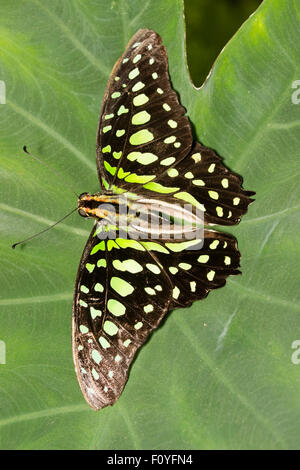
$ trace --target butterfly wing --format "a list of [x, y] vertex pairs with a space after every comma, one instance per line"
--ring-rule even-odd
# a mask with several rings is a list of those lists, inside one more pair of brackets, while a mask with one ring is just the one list
[[73, 306], [73, 355], [75, 368], [80, 386], [87, 402], [96, 410], [112, 404], [118, 399], [126, 383], [130, 366], [137, 351], [144, 343], [170, 309], [189, 305], [195, 300], [205, 297], [210, 290], [223, 286], [228, 275], [238, 273], [239, 255], [234, 237], [209, 230], [205, 235], [204, 241], [196, 240], [186, 242], [162, 241], [140, 241], [127, 239], [101, 240], [95, 235], [96, 229], [94, 226], [84, 250], [77, 276]]
[[224, 166], [220, 158], [213, 150], [193, 141], [190, 123], [183, 108], [180, 104], [176, 92], [172, 89], [168, 71], [168, 60], [166, 50], [158, 34], [149, 30], [140, 30], [130, 41], [124, 54], [116, 63], [108, 83], [100, 116], [97, 135], [97, 163], [100, 182], [104, 182], [106, 188], [116, 191], [128, 191], [150, 197], [159, 197], [171, 203], [181, 204], [190, 203], [204, 211], [204, 223], [211, 224], [235, 225], [246, 211], [254, 193], [242, 189], [242, 179]]
[[192, 136], [190, 124], [188, 118], [184, 116], [185, 110], [179, 103], [177, 93], [172, 89], [168, 72], [168, 62], [166, 50], [158, 34], [149, 30], [140, 30], [130, 41], [125, 52], [117, 62], [114, 67], [107, 86], [101, 111], [97, 134], [97, 160], [99, 179], [104, 182], [106, 188], [113, 189], [116, 185], [119, 189], [130, 190], [133, 186], [148, 182], [166, 170], [166, 166], [171, 161], [179, 161], [187, 155], [192, 145]]
[[[137, 350], [146, 340], [151, 332], [157, 327], [169, 308], [172, 286], [169, 278], [164, 271], [158, 268], [151, 255], [138, 241], [118, 239], [114, 240], [100, 240], [95, 234], [95, 227], [88, 240], [81, 259], [76, 282], [73, 306], [73, 359], [78, 380], [83, 393], [90, 406], [97, 409], [113, 404], [122, 392], [127, 379], [129, 367]], [[158, 296], [154, 295], [157, 285], [161, 286]]]
[[223, 233], [210, 230], [204, 230], [203, 239], [197, 239], [185, 241], [177, 241], [173, 239], [167, 240], [157, 240], [154, 242], [140, 242], [144, 246], [149, 245], [151, 252], [170, 279], [172, 284], [171, 302], [168, 309], [190, 306], [195, 301], [205, 298], [211, 290], [219, 288], [224, 286], [229, 275], [235, 275], [240, 274], [239, 268], [240, 254], [238, 250], [236, 240], [233, 236]]
[[241, 217], [247, 212], [248, 206], [253, 200], [251, 198], [255, 193], [251, 191], [247, 191], [242, 188], [242, 178], [225, 167], [220, 158], [213, 150], [198, 143], [194, 142], [192, 149], [186, 157], [175, 165], [168, 169], [166, 173], [160, 175], [154, 180], [140, 188], [136, 188], [137, 194], [143, 193], [143, 197], [157, 197], [158, 193], [160, 198], [172, 204], [183, 204], [188, 203], [204, 211], [204, 224], [234, 225], [239, 223]]

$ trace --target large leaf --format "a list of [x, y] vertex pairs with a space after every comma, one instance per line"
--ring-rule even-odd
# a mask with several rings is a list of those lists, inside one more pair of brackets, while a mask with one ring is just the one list
[[[165, 448], [207, 449], [218, 448], [299, 448], [300, 391], [299, 368], [291, 360], [293, 341], [299, 339], [299, 198], [299, 105], [292, 104], [293, 82], [299, 78], [299, 47], [300, 5], [298, 0], [266, 0], [229, 43], [219, 57], [208, 80], [199, 91], [189, 81], [185, 59], [182, 5], [180, 0], [117, 1], [99, 0], [71, 1], [47, 0], [19, 1], [17, 9], [14, 2], [2, 0], [0, 25], [1, 79], [6, 83], [6, 104], [0, 104], [1, 162], [1, 320], [0, 339], [6, 343], [6, 365], [0, 365], [0, 447], [25, 449], [74, 448], [122, 449]], [[244, 187], [257, 192], [257, 199], [238, 227], [230, 230], [238, 239], [242, 257], [243, 276], [230, 280], [225, 287], [188, 309], [173, 312], [141, 351], [131, 370], [130, 379], [120, 400], [113, 406], [96, 413], [87, 407], [77, 384], [72, 363], [70, 333], [72, 293], [77, 267], [91, 224], [75, 215], [33, 242], [11, 251], [10, 244], [43, 229], [76, 206], [75, 197], [52, 173], [22, 153], [23, 144], [53, 167], [77, 193], [98, 190], [95, 162], [95, 133], [100, 105], [109, 73], [128, 40], [141, 27], [152, 28], [162, 35], [169, 54], [171, 78], [192, 121], [198, 138], [222, 155], [226, 164], [244, 176]]]

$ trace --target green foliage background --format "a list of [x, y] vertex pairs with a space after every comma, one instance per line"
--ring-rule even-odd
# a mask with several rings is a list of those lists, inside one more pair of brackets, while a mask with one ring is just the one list
[[202, 85], [213, 63], [225, 45], [235, 33], [240, 26], [258, 7], [263, 0], [185, 0], [184, 5], [186, 28], [186, 43], [189, 71], [194, 84], [198, 86]]
[[[293, 82], [300, 79], [298, 38], [300, 21], [300, 0], [266, 0], [230, 41], [217, 60], [209, 78], [199, 91], [191, 84], [186, 66], [183, 11], [180, 0], [101, 0], [19, 0], [17, 9], [14, 1], [1, 0], [0, 37], [0, 79], [5, 81], [7, 89], [6, 104], [0, 106], [1, 211], [0, 337], [6, 344], [6, 364], [0, 364], [0, 449], [266, 449], [299, 448], [300, 388], [300, 367], [291, 361], [293, 341], [299, 339], [299, 229], [299, 105], [292, 104]], [[64, 215], [75, 206], [74, 196], [47, 169], [26, 157], [21, 150], [24, 144], [44, 161], [50, 163], [77, 192], [96, 191], [98, 187], [95, 165], [95, 134], [100, 106], [108, 75], [128, 40], [141, 27], [152, 28], [161, 34], [169, 54], [170, 75], [193, 124], [196, 137], [223, 155], [226, 165], [244, 176], [244, 188], [257, 191], [256, 200], [239, 226], [230, 230], [238, 239], [242, 257], [242, 276], [230, 279], [225, 288], [210, 294], [205, 301], [194, 303], [190, 309], [174, 311], [141, 351], [133, 365], [128, 383], [119, 401], [113, 406], [96, 413], [88, 408], [77, 385], [72, 362], [70, 333], [72, 295], [77, 266], [92, 223], [75, 214], [47, 234], [13, 251], [10, 244], [44, 228]]]

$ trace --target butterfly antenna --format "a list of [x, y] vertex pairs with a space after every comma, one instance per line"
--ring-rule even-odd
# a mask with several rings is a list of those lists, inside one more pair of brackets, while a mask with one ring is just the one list
[[68, 183], [66, 183], [63, 179], [51, 166], [44, 162], [34, 155], [32, 154], [28, 151], [26, 146], [24, 146], [23, 149], [26, 154], [30, 156], [41, 164], [48, 168], [55, 176], [59, 178], [62, 183], [67, 187], [75, 194], [78, 199], [79, 197], [79, 196]]
[[73, 213], [78, 210], [76, 209], [78, 208], [73, 209], [73, 210], [58, 221], [51, 225], [45, 229], [23, 240], [19, 242], [13, 244], [12, 247], [13, 249], [18, 245], [22, 244], [40, 235], [46, 232], [57, 225], [63, 221]]

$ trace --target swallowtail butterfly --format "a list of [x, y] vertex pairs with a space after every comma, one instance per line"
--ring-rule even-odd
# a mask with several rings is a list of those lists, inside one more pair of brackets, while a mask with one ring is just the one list
[[[95, 223], [82, 255], [76, 281], [73, 308], [73, 358], [80, 387], [88, 404], [97, 410], [114, 403], [120, 396], [127, 380], [130, 365], [137, 351], [170, 310], [180, 307], [186, 307], [196, 300], [205, 298], [211, 290], [224, 286], [227, 276], [239, 274], [239, 253], [236, 240], [233, 236], [209, 229], [209, 225], [236, 225], [246, 211], [254, 193], [241, 189], [242, 179], [225, 167], [216, 153], [193, 139], [190, 123], [170, 83], [167, 54], [159, 35], [149, 29], [138, 30], [130, 41], [124, 53], [114, 66], [105, 93], [97, 132], [96, 159], [101, 190], [97, 194], [83, 193], [78, 200], [79, 215], [95, 218]], [[202, 237], [198, 236], [196, 228], [201, 220], [202, 215]], [[189, 213], [186, 209], [186, 204], [193, 208]]]

